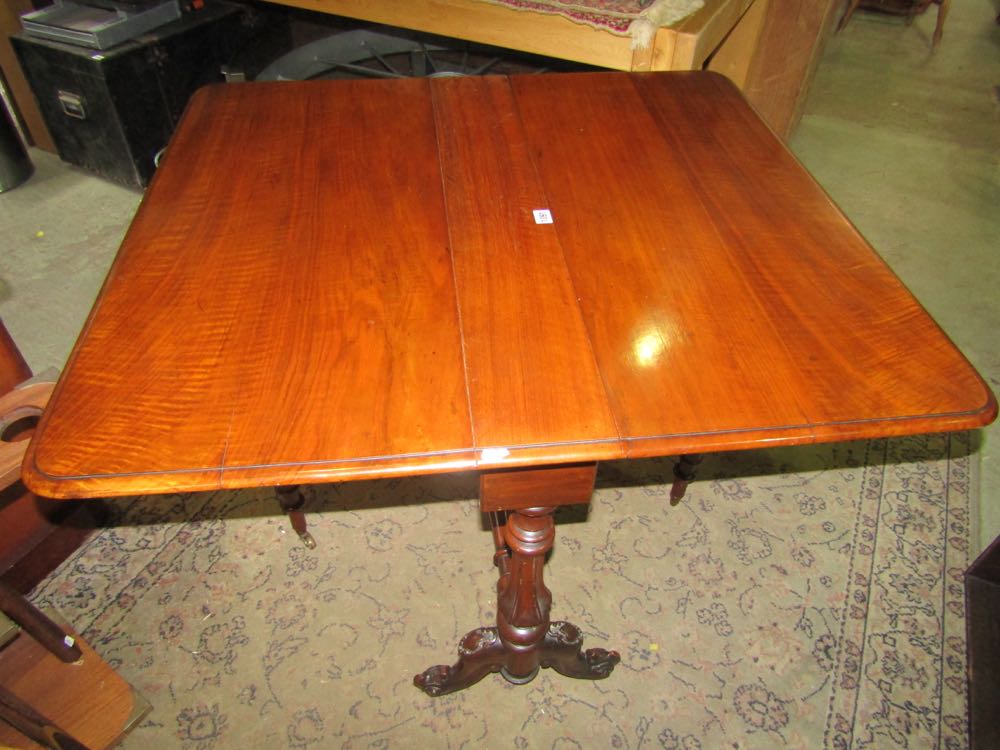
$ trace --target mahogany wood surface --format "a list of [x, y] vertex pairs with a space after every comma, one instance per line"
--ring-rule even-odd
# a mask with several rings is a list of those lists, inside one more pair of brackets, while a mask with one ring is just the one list
[[[710, 72], [641, 74], [607, 73], [388, 81], [245, 84], [205, 88], [193, 99], [134, 221], [28, 452], [23, 476], [36, 491], [61, 497], [305, 483], [468, 469], [499, 469], [974, 428], [996, 417], [996, 400], [968, 362], [728, 81]], [[549, 209], [552, 224], [535, 224], [533, 209]]]
[[486, 513], [535, 507], [542, 502], [549, 506], [588, 504], [593, 493], [597, 467], [595, 463], [527, 469], [485, 471], [480, 474], [480, 510]]

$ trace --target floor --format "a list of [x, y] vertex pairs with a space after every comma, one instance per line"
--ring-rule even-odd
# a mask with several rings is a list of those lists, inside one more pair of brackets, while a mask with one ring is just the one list
[[[934, 9], [911, 24], [897, 18], [858, 12], [847, 29], [829, 41], [807, 102], [806, 114], [791, 141], [791, 148], [990, 382], [1000, 392], [1000, 352], [996, 346], [1000, 329], [1000, 136], [1000, 27], [994, 22], [998, 9], [995, 0], [967, 0], [953, 5], [940, 48], [931, 53]], [[5, 240], [0, 264], [0, 315], [35, 370], [62, 366], [142, 195], [71, 169], [46, 152], [31, 151], [37, 173], [24, 185], [0, 196], [0, 222]], [[982, 476], [979, 530], [981, 548], [1000, 533], [1000, 431], [992, 426], [979, 435]]]

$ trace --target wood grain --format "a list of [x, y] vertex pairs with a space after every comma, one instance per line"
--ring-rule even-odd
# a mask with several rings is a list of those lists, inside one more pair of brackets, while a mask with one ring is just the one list
[[0, 394], [0, 462], [0, 489], [4, 489], [19, 481], [21, 464], [28, 445], [27, 434], [18, 435], [18, 439], [6, 439], [7, 430], [15, 432], [23, 425], [29, 424], [40, 417], [49, 400], [54, 384], [50, 381], [39, 381], [22, 385], [6, 393]]
[[[19, 635], [13, 643], [0, 651], [0, 673], [4, 687], [88, 748], [97, 750], [116, 746], [124, 736], [150, 709], [149, 704], [70, 627], [66, 631], [73, 636], [83, 655], [79, 661], [71, 664], [64, 663], [27, 635]], [[0, 747], [37, 747], [26, 743], [24, 737], [4, 722], [0, 722]]]
[[[69, 496], [313, 482], [477, 468], [522, 467], [970, 428], [995, 418], [996, 400], [971, 366], [726, 79], [710, 73], [631, 74], [597, 73], [455, 80], [254, 84], [206, 89], [192, 103], [130, 231], [29, 451], [24, 476], [39, 492]], [[534, 208], [549, 208], [553, 224], [534, 224]]]
[[279, 4], [435, 34], [617, 70], [681, 70], [700, 69], [711, 54], [724, 43], [728, 34], [754, 0], [705, 0], [703, 8], [672, 26], [659, 28], [651, 45], [643, 50], [633, 50], [631, 38], [592, 27], [559, 15], [515, 9], [479, 0], [276, 0]]
[[484, 471], [480, 475], [480, 510], [485, 513], [506, 510], [519, 510], [534, 507], [543, 502], [550, 506], [555, 506], [589, 503], [593, 492], [596, 474], [596, 463], [544, 467], [540, 469], [528, 469]]
[[725, 43], [708, 59], [705, 69], [722, 74], [743, 90], [751, 67], [754, 63], [761, 36], [767, 21], [772, 0], [755, 0], [751, 6], [746, 10], [730, 31]]
[[[769, 337], [772, 328], [755, 304], [751, 279], [741, 275], [735, 250], [720, 235], [713, 217], [707, 213], [682, 154], [682, 137], [668, 142], [634, 83], [604, 76], [582, 76], [566, 82], [524, 77], [514, 82], [529, 139], [537, 145], [539, 169], [555, 214], [573, 218], [558, 225], [579, 299], [622, 436], [631, 440], [678, 433], [729, 432], [761, 425], [800, 425], [809, 421], [798, 403], [789, 396], [781, 374], [792, 367], [793, 355], [777, 340], [762, 348], [757, 341]], [[573, 107], [553, 107], [554, 85], [567, 89], [562, 95]], [[673, 127], [687, 136], [701, 137], [681, 119]], [[573, 171], [560, 166], [573, 163]]]
[[[489, 466], [490, 450], [503, 449], [498, 464], [507, 465], [518, 457], [509, 455], [541, 445], [571, 444], [575, 459], [584, 460], [589, 445], [599, 454], [618, 449], [618, 432], [607, 401], [586, 328], [580, 314], [555, 224], [537, 224], [532, 211], [548, 209], [548, 199], [535, 172], [508, 80], [499, 76], [444, 79], [434, 87], [442, 176], [445, 190], [457, 290], [461, 311], [471, 411], [480, 466]], [[492, 113], [484, 128], [483, 112]]]
[[767, 7], [761, 36], [757, 43], [744, 80], [740, 88], [759, 114], [780, 137], [787, 140], [799, 122], [816, 69], [843, 3], [829, 0], [767, 0]]
[[[705, 0], [703, 8], [678, 22], [672, 30], [673, 49], [669, 61], [653, 67], [652, 70], [698, 70], [703, 68], [709, 57], [727, 43], [727, 38], [745, 15], [755, 0]], [[661, 29], [660, 35], [667, 30]], [[738, 40], [738, 44], [742, 45], [742, 40]], [[662, 43], [658, 38], [658, 46]]]
[[402, 465], [464, 468], [461, 451], [471, 447], [460, 339], [427, 81], [388, 86], [319, 86], [286, 84], [206, 89], [194, 100], [172, 146], [174, 168], [160, 171], [137, 215], [68, 370], [78, 374], [62, 381], [58, 398], [74, 405], [73, 413], [47, 415], [45, 430], [57, 444], [72, 434], [73, 447], [47, 452], [44, 441], [35, 455], [38, 467], [48, 475], [117, 475], [117, 491], [141, 491], [151, 474], [174, 490], [329, 480], [345, 470], [353, 477], [390, 454]]

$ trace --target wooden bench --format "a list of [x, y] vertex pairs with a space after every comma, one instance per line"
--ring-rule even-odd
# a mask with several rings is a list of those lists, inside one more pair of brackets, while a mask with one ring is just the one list
[[709, 69], [722, 73], [734, 81], [777, 134], [787, 138], [797, 122], [822, 44], [832, 27], [834, 0], [706, 0], [703, 8], [673, 25], [659, 28], [648, 48], [632, 50], [632, 39], [551, 14], [513, 9], [480, 0], [271, 0], [277, 4], [480, 43], [617, 70], [644, 71]]

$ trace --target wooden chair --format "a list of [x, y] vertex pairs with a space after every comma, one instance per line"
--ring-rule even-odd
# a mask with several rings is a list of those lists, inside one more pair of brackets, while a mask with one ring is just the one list
[[[0, 320], [0, 522], [0, 574], [18, 570], [17, 563], [42, 546], [55, 547], [45, 555], [46, 565], [33, 564], [31, 575], [14, 575], [19, 587], [0, 580], [0, 692], [0, 748], [16, 742], [20, 734], [48, 748], [68, 749], [110, 746], [148, 710], [148, 705], [77, 635], [45, 614], [25, 598], [23, 593], [67, 555], [94, 525], [74, 526], [69, 534], [74, 543], [45, 544], [59, 532], [57, 502], [35, 497], [20, 484], [20, 468], [32, 428], [44, 410], [55, 383], [54, 375], [46, 373], [32, 379], [31, 371]], [[91, 706], [93, 716], [84, 716], [94, 696], [102, 702]], [[74, 504], [58, 503], [68, 509]]]
[[[0, 728], [0, 748], [44, 746], [53, 750], [100, 750], [114, 746], [150, 709], [150, 705], [70, 628], [59, 624], [37, 608], [11, 587], [0, 582]], [[8, 617], [19, 627], [11, 629]]]
[[938, 10], [936, 24], [932, 39], [932, 48], [936, 48], [943, 35], [943, 26], [950, 9], [951, 0], [849, 0], [847, 9], [838, 25], [837, 31], [842, 30], [849, 22], [855, 10], [859, 7], [897, 15], [904, 15], [911, 19], [927, 10], [931, 4], [938, 4]]
[[[22, 630], [61, 662], [71, 664], [82, 659], [83, 653], [75, 637], [58, 625], [11, 587], [0, 581], [0, 649], [18, 635], [18, 631]], [[58, 737], [58, 748], [86, 747], [9, 689], [1, 681], [4, 675], [0, 673], [0, 719], [34, 741], [50, 746], [48, 739]]]
[[4, 394], [0, 395], [0, 489], [6, 489], [20, 480], [20, 468], [28, 442], [27, 437], [41, 415], [56, 383], [53, 376], [46, 374], [37, 378], [30, 378]]
[[[0, 392], [7, 390], [0, 397], [0, 491], [6, 491], [19, 481], [20, 468], [27, 442], [23, 437], [40, 415], [47, 402], [54, 383], [49, 379], [30, 380], [31, 371], [0, 320]], [[74, 638], [33, 605], [15, 588], [0, 580], [0, 631], [4, 634], [0, 647], [22, 630], [62, 662], [71, 663], [81, 659], [82, 653]], [[0, 717], [24, 731], [34, 734], [33, 727], [43, 724], [45, 719], [0, 684]], [[5, 524], [2, 534], [26, 538], [33, 536], [31, 531], [25, 532], [28, 523]], [[23, 492], [9, 506], [19, 502], [27, 506]], [[7, 549], [16, 548], [23, 545], [11, 544]], [[22, 518], [29, 517], [22, 511]]]
[[68, 502], [39, 498], [24, 487], [19, 480], [20, 465], [27, 440], [54, 386], [55, 372], [47, 372], [35, 377], [0, 319], [0, 578], [19, 592], [26, 593], [59, 564], [104, 520], [106, 509], [102, 502]]

